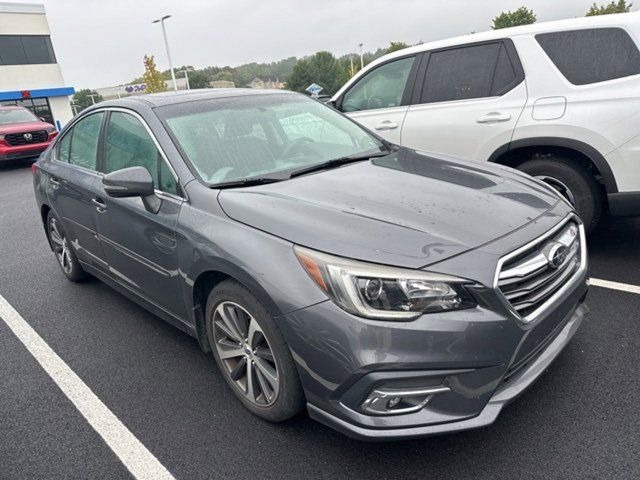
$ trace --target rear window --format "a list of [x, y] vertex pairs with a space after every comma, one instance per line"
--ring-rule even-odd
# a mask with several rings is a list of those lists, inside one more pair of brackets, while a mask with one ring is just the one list
[[471, 99], [502, 95], [512, 87], [517, 79], [517, 75], [504, 46], [501, 42], [487, 44], [475, 45], [434, 52], [430, 54], [424, 83], [420, 98], [420, 103], [427, 103]]
[[545, 52], [565, 78], [574, 85], [584, 85], [640, 74], [640, 53], [635, 43], [624, 29], [616, 28], [600, 28], [548, 33], [536, 35], [536, 39]]

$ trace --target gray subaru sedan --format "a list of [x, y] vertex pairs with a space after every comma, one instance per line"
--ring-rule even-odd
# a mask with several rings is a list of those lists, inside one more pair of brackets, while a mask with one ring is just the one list
[[568, 343], [588, 311], [583, 301], [587, 292], [587, 254], [583, 224], [566, 201], [546, 185], [512, 169], [434, 156], [389, 144], [327, 106], [292, 92], [220, 89], [141, 96], [97, 104], [75, 117], [33, 167], [35, 193], [48, 241], [64, 275], [75, 283], [93, 275], [195, 338], [206, 353], [210, 351], [228, 386], [248, 410], [269, 421], [284, 421], [306, 408], [312, 417], [352, 437], [373, 440], [399, 439], [475, 428], [493, 423], [502, 408], [538, 378]]

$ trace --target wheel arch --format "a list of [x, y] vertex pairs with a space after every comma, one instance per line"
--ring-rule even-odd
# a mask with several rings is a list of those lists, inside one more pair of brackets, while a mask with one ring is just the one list
[[536, 137], [513, 141], [496, 149], [489, 158], [489, 162], [515, 167], [537, 155], [558, 154], [578, 163], [590, 170], [601, 180], [607, 194], [618, 192], [616, 180], [607, 161], [599, 151], [590, 145], [578, 140], [559, 137]]
[[210, 293], [217, 285], [226, 280], [232, 279], [241, 284], [262, 303], [272, 317], [277, 317], [283, 314], [262, 286], [247, 272], [227, 262], [221, 261], [213, 264], [203, 265], [197, 269], [197, 274], [193, 275], [192, 297], [194, 322], [197, 339], [203, 351], [208, 352], [210, 348], [206, 334], [205, 313], [207, 300]]

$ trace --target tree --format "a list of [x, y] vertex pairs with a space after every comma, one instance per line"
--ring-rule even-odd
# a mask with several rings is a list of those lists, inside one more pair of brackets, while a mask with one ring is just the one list
[[157, 68], [154, 60], [154, 56], [149, 56], [145, 55], [143, 61], [145, 69], [145, 72], [142, 77], [142, 81], [146, 84], [146, 92], [151, 93], [162, 92], [166, 91], [166, 85], [162, 73]]
[[535, 23], [537, 18], [533, 11], [523, 6], [514, 11], [503, 12], [493, 19], [492, 29], [499, 29]]
[[336, 92], [349, 77], [347, 69], [344, 63], [340, 61], [329, 52], [321, 51], [310, 57], [299, 60], [293, 68], [293, 70], [286, 83], [288, 89], [300, 92], [304, 92], [307, 87], [313, 83], [315, 83], [323, 87], [322, 93], [330, 95]]
[[94, 104], [99, 102], [103, 100], [103, 97], [94, 90], [86, 89], [82, 89], [73, 94], [73, 101], [76, 106], [78, 112], [83, 110]]
[[627, 6], [626, 0], [620, 0], [616, 1], [612, 0], [609, 4], [601, 5], [594, 3], [586, 14], [586, 16], [591, 16], [611, 14], [620, 13], [628, 13], [633, 5], [631, 2]]
[[387, 49], [386, 48], [387, 53], [391, 53], [400, 50], [404, 49], [409, 47], [410, 46], [403, 42], [394, 42], [392, 41]]
[[210, 81], [210, 77], [201, 71], [194, 71], [189, 73], [189, 84], [190, 88], [194, 89], [203, 88], [208, 88]]

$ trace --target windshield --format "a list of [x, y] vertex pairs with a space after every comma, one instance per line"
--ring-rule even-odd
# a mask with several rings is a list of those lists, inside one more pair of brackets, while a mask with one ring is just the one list
[[334, 159], [379, 152], [383, 146], [381, 142], [354, 123], [332, 109], [306, 97], [290, 94], [274, 94], [270, 95], [256, 95], [183, 103], [162, 108], [158, 111], [176, 142], [203, 181], [209, 184], [235, 181], [247, 178], [297, 170]]
[[11, 124], [33, 122], [38, 120], [30, 111], [25, 109], [20, 108], [18, 109], [0, 109], [0, 125], [7, 125]]

